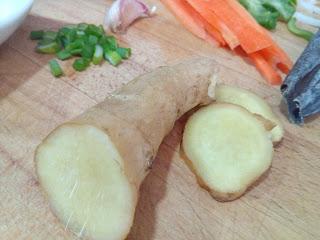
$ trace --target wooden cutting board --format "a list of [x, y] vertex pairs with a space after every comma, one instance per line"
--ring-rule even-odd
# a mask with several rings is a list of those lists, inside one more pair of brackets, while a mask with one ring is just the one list
[[[106, 6], [112, 1], [98, 0], [54, 0], [38, 0], [23, 25], [0, 49], [0, 240], [77, 239], [69, 234], [50, 211], [48, 204], [41, 193], [34, 169], [33, 156], [35, 148], [48, 133], [59, 124], [72, 118], [103, 99], [113, 91], [134, 78], [159, 66], [171, 64], [195, 56], [205, 56], [215, 59], [220, 66], [220, 80], [252, 90], [265, 98], [284, 122], [286, 131], [284, 140], [276, 147], [273, 165], [269, 172], [244, 196], [238, 200], [228, 203], [220, 203], [211, 198], [207, 192], [198, 186], [195, 177], [179, 155], [179, 144], [183, 127], [183, 120], [178, 121], [175, 128], [162, 145], [153, 168], [141, 188], [141, 194], [132, 231], [128, 239], [133, 240], [165, 240], [169, 239], [182, 240], [230, 240], [234, 239], [253, 240], [271, 239], [282, 240], [303, 240], [320, 239], [320, 119], [316, 119], [302, 127], [289, 124], [279, 109], [281, 97], [278, 89], [267, 86], [255, 68], [239, 57], [223, 49], [217, 49], [191, 35], [175, 19], [157, 0], [152, 2], [158, 7], [157, 16], [136, 22], [126, 34], [118, 36], [123, 45], [130, 46], [134, 52], [132, 58], [116, 68], [105, 64], [75, 75], [71, 78], [65, 77], [56, 79], [51, 76], [47, 64], [51, 56], [41, 55], [34, 52], [35, 43], [27, 39], [29, 32], [36, 29], [56, 29], [67, 23], [89, 22], [98, 24], [102, 23]], [[273, 37], [295, 61], [307, 43], [297, 38], [288, 33], [284, 25], [280, 25]]]

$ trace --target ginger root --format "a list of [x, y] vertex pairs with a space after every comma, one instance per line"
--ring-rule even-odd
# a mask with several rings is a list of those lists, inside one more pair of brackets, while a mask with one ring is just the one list
[[168, 134], [173, 127], [176, 120], [183, 114], [199, 104], [206, 104], [212, 100], [210, 91], [215, 84], [212, 78], [216, 63], [206, 59], [196, 59], [170, 67], [161, 67], [154, 71], [137, 78], [99, 104], [90, 109], [75, 119], [56, 128], [49, 135], [38, 147], [35, 155], [36, 169], [40, 183], [51, 205], [53, 211], [67, 228], [81, 237], [98, 240], [118, 240], [125, 239], [130, 230], [133, 220], [138, 197], [139, 186], [149, 171], [163, 138]]

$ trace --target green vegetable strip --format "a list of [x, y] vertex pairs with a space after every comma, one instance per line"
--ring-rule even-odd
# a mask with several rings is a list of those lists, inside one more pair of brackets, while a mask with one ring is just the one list
[[54, 60], [50, 60], [49, 63], [50, 68], [51, 72], [54, 75], [52, 76], [59, 77], [63, 75], [63, 72], [58, 62], [56, 61], [58, 60], [52, 59]]
[[129, 48], [122, 48], [120, 47], [116, 49], [117, 53], [123, 58], [121, 59], [128, 59], [131, 55], [131, 49]]
[[304, 40], [310, 41], [314, 35], [312, 32], [302, 29], [296, 26], [296, 20], [293, 16], [288, 23], [287, 27], [290, 32], [300, 37], [306, 39]]
[[60, 47], [58, 43], [54, 41], [55, 42], [44, 43], [46, 42], [38, 44], [37, 48], [36, 46], [36, 51], [40, 53], [44, 53], [51, 54], [57, 53], [60, 49]]
[[63, 60], [69, 59], [72, 55], [69, 51], [65, 50], [62, 50], [58, 52], [57, 55], [58, 59]]
[[39, 40], [43, 39], [44, 31], [40, 30], [41, 31], [32, 31], [30, 34], [30, 39], [33, 40]]
[[103, 59], [103, 55], [104, 53], [103, 49], [101, 45], [97, 45], [95, 46], [95, 50], [92, 60], [93, 64], [97, 65], [100, 64]]
[[106, 51], [104, 54], [105, 59], [111, 64], [111, 65], [116, 66], [120, 64], [122, 60], [121, 56], [115, 51], [114, 51], [108, 50], [110, 51]]

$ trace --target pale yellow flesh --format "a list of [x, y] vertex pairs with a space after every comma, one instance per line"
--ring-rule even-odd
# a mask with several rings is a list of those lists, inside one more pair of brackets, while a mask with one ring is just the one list
[[36, 156], [36, 160], [37, 170], [40, 182], [46, 192], [53, 210], [59, 217], [66, 228], [74, 232], [79, 236], [85, 236], [91, 239], [104, 240], [104, 239], [113, 240], [124, 239], [129, 231], [132, 224], [135, 205], [135, 197], [126, 176], [122, 170], [123, 166], [123, 162], [117, 150], [106, 133], [99, 129], [89, 125], [85, 125], [70, 124], [68, 125], [63, 125], [53, 132], [49, 136], [38, 148]]
[[271, 131], [272, 141], [277, 142], [281, 141], [284, 133], [283, 125], [279, 119], [272, 111], [270, 107], [262, 98], [251, 92], [243, 89], [238, 88], [225, 85], [217, 85], [215, 91], [216, 101], [222, 103], [228, 103], [235, 104], [241, 106], [245, 108], [249, 111], [253, 113], [258, 114], [276, 124], [276, 125]]
[[183, 137], [183, 148], [186, 155], [191, 162], [195, 172], [202, 181], [210, 190], [213, 196], [221, 200], [232, 200], [244, 193], [246, 189], [268, 169], [271, 164], [273, 152], [273, 147], [268, 133], [261, 122], [245, 109], [236, 105], [226, 104], [212, 104], [201, 109], [191, 116], [186, 125]]

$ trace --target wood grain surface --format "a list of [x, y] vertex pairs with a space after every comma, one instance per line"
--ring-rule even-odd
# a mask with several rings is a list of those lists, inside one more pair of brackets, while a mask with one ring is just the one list
[[[119, 36], [121, 43], [132, 48], [133, 52], [132, 58], [115, 68], [107, 64], [91, 67], [83, 73], [78, 73], [71, 78], [65, 77], [58, 79], [51, 76], [47, 63], [53, 56], [41, 55], [34, 52], [35, 43], [28, 39], [29, 31], [37, 29], [56, 29], [67, 23], [89, 22], [98, 24], [102, 23], [106, 6], [110, 5], [111, 0], [36, 0], [30, 15], [16, 33], [4, 44], [0, 47], [0, 239], [7, 240], [77, 239], [68, 233], [52, 213], [40, 190], [34, 168], [33, 157], [35, 148], [48, 133], [59, 124], [72, 118], [103, 99], [113, 91], [134, 78], [159, 66], [171, 64], [195, 56], [205, 56], [216, 60], [220, 67], [219, 80], [251, 90], [264, 97], [278, 114], [285, 124], [285, 138], [276, 149], [272, 167], [265, 176], [240, 199], [229, 203], [219, 203], [197, 184], [195, 177], [180, 156], [179, 147], [184, 119], [179, 120], [172, 132], [162, 144], [153, 168], [141, 188], [141, 194], [132, 231], [127, 240], [165, 240], [169, 239], [182, 240], [242, 240], [315, 240], [320, 239], [320, 119], [314, 119], [302, 128], [289, 124], [284, 115], [280, 112], [281, 98], [278, 88], [268, 87], [252, 65], [224, 49], [217, 49], [193, 36], [183, 28], [159, 1], [150, 1], [158, 7], [157, 16], [136, 22], [126, 34]], [[280, 24], [277, 30], [272, 34], [274, 38], [288, 53], [295, 61], [307, 43], [287, 32], [285, 26]]]

